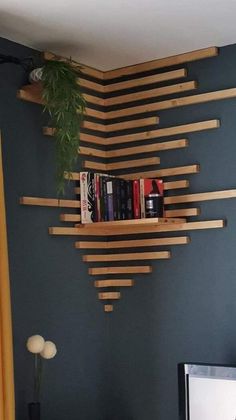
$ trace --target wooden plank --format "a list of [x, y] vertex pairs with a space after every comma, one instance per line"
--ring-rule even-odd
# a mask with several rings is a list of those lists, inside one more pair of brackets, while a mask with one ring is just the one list
[[187, 244], [190, 242], [190, 238], [186, 236], [180, 237], [169, 237], [165, 238], [145, 239], [130, 240], [120, 241], [108, 241], [100, 242], [102, 241], [97, 242], [91, 241], [79, 241], [75, 242], [75, 248], [82, 249], [107, 249], [128, 248], [156, 246], [177, 245]]
[[110, 279], [106, 280], [98, 280], [94, 282], [94, 286], [97, 288], [112, 287], [130, 287], [134, 286], [134, 280], [128, 279]]
[[188, 208], [184, 209], [179, 209], [169, 210], [165, 210], [165, 217], [183, 217], [196, 216], [200, 215], [200, 209], [198, 208]]
[[87, 103], [96, 104], [94, 105], [102, 106], [102, 107], [106, 105], [105, 101], [106, 100], [100, 97], [89, 94], [83, 93], [83, 96], [86, 102]]
[[79, 148], [79, 154], [81, 154], [83, 155], [97, 157], [106, 159], [107, 155], [107, 152], [102, 150], [92, 148], [81, 146]]
[[96, 136], [90, 134], [82, 133], [81, 131], [80, 136], [80, 140], [83, 141], [90, 143], [106, 146], [104, 145], [107, 145], [107, 139], [102, 137]]
[[106, 119], [119, 118], [125, 116], [129, 116], [162, 110], [171, 109], [178, 107], [199, 104], [214, 101], [235, 98], [236, 96], [236, 87], [227, 89], [205, 93], [170, 99], [150, 104], [142, 105], [134, 107], [127, 108], [119, 110], [106, 112]]
[[187, 70], [183, 68], [181, 69], [175, 70], [161, 73], [149, 76], [138, 78], [131, 80], [114, 83], [107, 85], [104, 86], [104, 90], [108, 93], [125, 89], [129, 89], [134, 87], [147, 85], [162, 82], [176, 79], [184, 77], [188, 76], [187, 75]]
[[188, 188], [189, 186], [189, 181], [187, 180], [180, 180], [178, 181], [164, 182], [164, 190], [180, 189], [184, 188]]
[[98, 294], [99, 300], [116, 300], [120, 299], [121, 295], [120, 292], [99, 292]]
[[127, 129], [131, 129], [148, 126], [154, 125], [159, 123], [159, 117], [155, 116], [156, 117], [149, 117], [133, 120], [125, 121], [117, 123], [105, 125], [105, 130], [108, 132], [113, 132]]
[[223, 199], [236, 198], [236, 189], [230, 189], [232, 190], [213, 191], [215, 192], [198, 193], [185, 195], [169, 197], [165, 197], [165, 204], [170, 204], [183, 203], [194, 202], [203, 201], [216, 200]]
[[109, 313], [113, 312], [113, 305], [109, 304], [105, 304], [107, 305], [104, 305], [104, 312]]
[[96, 162], [86, 161], [83, 162], [83, 167], [86, 168], [104, 171], [106, 172], [109, 171], [134, 167], [138, 167], [156, 165], [160, 164], [160, 158], [158, 157], [154, 157], [150, 158], [147, 158], [135, 160], [118, 162], [109, 164], [105, 164]]
[[189, 165], [180, 167], [168, 168], [152, 171], [140, 172], [136, 173], [124, 174], [120, 175], [119, 177], [130, 180], [142, 178], [151, 178], [160, 177], [175, 176], [187, 174], [191, 174], [198, 173], [200, 170], [200, 165], [196, 164], [192, 165]]
[[125, 67], [104, 72], [104, 79], [107, 80], [119, 77], [135, 74], [156, 69], [177, 65], [190, 62], [207, 58], [214, 57], [218, 55], [218, 49], [215, 47], [206, 48], [173, 56], [154, 60]]
[[109, 227], [104, 226], [99, 229], [94, 229], [92, 225], [90, 228], [85, 229], [82, 227], [49, 227], [49, 234], [56, 235], [66, 235], [89, 236], [113, 236], [139, 234], [146, 233], [169, 232], [187, 231], [194, 230], [210, 229], [219, 228], [223, 228], [225, 224], [224, 220], [220, 219], [220, 220], [201, 221], [182, 223], [184, 222], [176, 223], [170, 223], [162, 224], [158, 223], [151, 225], [147, 225], [143, 224], [139, 225], [116, 227], [115, 226]]
[[52, 60], [61, 61], [68, 63], [73, 67], [77, 68], [79, 67], [80, 72], [88, 76], [91, 76], [97, 79], [103, 80], [104, 78], [104, 72], [100, 70], [91, 67], [77, 62], [73, 60], [71, 60], [71, 58], [62, 57], [51, 52], [46, 51], [42, 53], [43, 59], [46, 61]]
[[108, 158], [112, 158], [124, 156], [128, 156], [133, 155], [146, 153], [176, 149], [188, 147], [189, 143], [187, 139], [178, 139], [180, 140], [175, 140], [147, 145], [125, 148], [108, 151], [106, 153], [106, 157]]
[[[197, 88], [197, 82], [193, 81], [187, 81], [189, 82], [177, 83], [179, 84], [170, 85], [158, 88], [155, 88], [138, 92], [126, 94], [105, 99], [102, 105], [109, 106], [128, 103], [157, 97], [162, 96], [193, 90]], [[93, 101], [96, 99], [93, 97]], [[100, 103], [97, 104], [100, 105]], [[86, 95], [85, 98], [86, 100]]]
[[83, 261], [86, 262], [106, 262], [121, 261], [150, 260], [165, 259], [169, 259], [171, 255], [169, 251], [159, 251], [157, 252], [140, 252], [120, 254], [95, 255], [87, 255], [83, 256]]
[[40, 206], [59, 207], [76, 208], [80, 208], [80, 201], [76, 200], [58, 199], [48, 198], [28, 197], [21, 197], [20, 200], [20, 204], [25, 205], [35, 205]]
[[92, 90], [96, 92], [103, 93], [105, 93], [105, 86], [99, 83], [82, 78], [84, 77], [79, 77], [78, 80], [79, 85], [83, 88], [86, 88]]
[[[113, 227], [117, 227], [117, 228], [125, 226], [126, 227], [138, 226], [143, 225], [151, 225], [156, 224], [177, 223], [179, 224], [181, 220], [178, 218], [141, 218], [143, 219], [139, 219], [121, 220], [115, 221], [97, 222], [92, 224], [93, 229], [98, 229], [102, 227], [106, 228]], [[85, 229], [90, 229], [91, 227], [91, 223], [85, 223], [87, 224], [82, 224], [78, 226], [82, 228]], [[184, 219], [181, 221], [183, 222], [186, 220]]]
[[90, 267], [88, 271], [90, 275], [101, 275], [120, 274], [138, 274], [151, 273], [152, 271], [152, 267], [150, 266], [134, 266], [118, 267], [114, 267], [106, 266], [108, 267], [91, 268]]
[[170, 127], [139, 133], [131, 134], [120, 136], [111, 137], [106, 139], [108, 145], [122, 144], [125, 143], [136, 141], [148, 140], [153, 139], [188, 133], [192, 133], [207, 130], [214, 129], [220, 127], [220, 120], [216, 119], [212, 120], [204, 121], [194, 123], [181, 125]]
[[80, 195], [80, 187], [75, 187], [74, 190], [75, 194]]
[[60, 221], [67, 222], [80, 222], [81, 218], [82, 217], [78, 214], [61, 214], [60, 217]]

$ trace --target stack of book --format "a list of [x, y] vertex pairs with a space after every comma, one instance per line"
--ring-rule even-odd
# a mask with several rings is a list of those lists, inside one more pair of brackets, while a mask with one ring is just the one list
[[159, 179], [152, 179], [126, 180], [106, 174], [86, 172], [80, 172], [80, 179], [81, 213], [81, 223], [89, 223], [107, 221], [136, 219], [148, 217], [163, 217], [163, 181]]

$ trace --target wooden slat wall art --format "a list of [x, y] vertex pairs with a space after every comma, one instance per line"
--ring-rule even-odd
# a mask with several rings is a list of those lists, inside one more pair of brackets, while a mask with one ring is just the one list
[[[87, 102], [86, 113], [80, 136], [81, 144], [78, 153], [84, 157], [81, 167], [107, 173], [115, 172], [117, 176], [127, 179], [154, 177], [164, 178], [164, 190], [169, 193], [164, 197], [165, 209], [164, 218], [98, 223], [82, 225], [80, 213], [79, 184], [75, 185], [74, 192], [78, 199], [69, 199], [58, 200], [54, 198], [24, 197], [20, 199], [20, 204], [71, 208], [75, 210], [71, 213], [63, 211], [60, 216], [60, 222], [65, 226], [49, 227], [49, 234], [57, 236], [63, 235], [76, 236], [75, 248], [82, 250], [94, 250], [98, 252], [83, 256], [83, 261], [89, 264], [106, 263], [101, 267], [90, 267], [88, 271], [90, 276], [99, 276], [94, 282], [95, 289], [101, 289], [97, 298], [103, 302], [104, 311], [110, 313], [114, 310], [112, 301], [118, 301], [122, 295], [116, 288], [129, 288], [134, 286], [134, 280], [129, 278], [130, 274], [147, 274], [152, 272], [152, 266], [148, 265], [152, 260], [167, 259], [171, 257], [170, 250], [162, 250], [162, 245], [167, 247], [185, 245], [190, 242], [190, 237], [185, 235], [188, 231], [223, 228], [226, 222], [222, 219], [210, 220], [198, 220], [200, 208], [187, 206], [192, 203], [210, 200], [236, 198], [236, 189], [191, 194], [171, 195], [172, 190], [189, 188], [188, 174], [199, 174], [200, 165], [196, 163], [183, 166], [163, 167], [159, 152], [189, 147], [188, 134], [192, 133], [193, 138], [198, 132], [220, 128], [219, 114], [214, 116], [209, 120], [187, 122], [179, 121], [177, 125], [157, 127], [161, 123], [157, 111], [227, 99], [236, 98], [236, 87], [210, 92], [190, 92], [199, 88], [197, 83], [189, 73], [186, 81], [187, 71], [185, 63], [217, 56], [218, 52], [216, 46], [205, 49], [105, 72], [83, 65], [78, 79]], [[22, 87], [17, 94], [18, 98], [37, 103], [42, 104], [42, 88], [39, 83]], [[46, 52], [43, 59], [50, 60], [57, 59], [69, 62], [73, 66], [78, 67], [76, 62]], [[54, 128], [44, 127], [43, 133], [48, 136], [54, 136]], [[73, 172], [72, 179], [78, 183], [80, 179], [80, 172]], [[184, 236], [169, 236], [173, 232], [183, 232]], [[184, 174], [187, 179], [179, 179]], [[132, 240], [132, 235], [138, 236]], [[184, 95], [185, 90], [189, 95]]]

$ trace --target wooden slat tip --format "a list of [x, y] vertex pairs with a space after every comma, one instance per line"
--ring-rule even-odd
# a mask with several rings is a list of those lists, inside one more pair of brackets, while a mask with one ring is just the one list
[[104, 305], [104, 312], [109, 313], [113, 312], [113, 309], [114, 311], [113, 305]]

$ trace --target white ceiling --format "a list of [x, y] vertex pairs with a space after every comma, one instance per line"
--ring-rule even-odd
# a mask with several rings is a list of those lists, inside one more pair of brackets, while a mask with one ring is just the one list
[[62, 55], [69, 56], [82, 63], [104, 70], [120, 67], [210, 46], [219, 46], [236, 43], [236, 0], [72, 0], [0, 0], [0, 36], [40, 50], [48, 50]]

